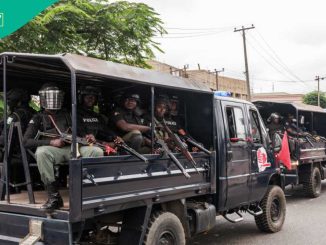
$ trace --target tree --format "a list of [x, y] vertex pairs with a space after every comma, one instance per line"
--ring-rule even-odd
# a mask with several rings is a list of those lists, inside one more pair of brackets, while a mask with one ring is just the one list
[[[316, 91], [312, 91], [314, 92], [307, 93], [303, 98], [303, 103], [310, 105], [314, 105], [317, 106], [318, 104], [318, 92]], [[320, 92], [320, 105], [322, 108], [326, 108], [326, 97], [325, 93]]]
[[155, 10], [144, 3], [132, 3], [125, 1], [121, 1], [109, 3], [109, 0], [62, 0], [40, 14], [26, 25], [11, 35], [1, 40], [0, 41], [0, 52], [9, 51], [17, 52], [40, 53], [52, 54], [68, 52], [82, 54], [89, 56], [142, 67], [148, 67], [145, 61], [154, 57], [153, 49], [163, 52], [159, 47], [159, 43], [154, 41], [152, 37], [166, 33], [162, 25], [163, 24]]

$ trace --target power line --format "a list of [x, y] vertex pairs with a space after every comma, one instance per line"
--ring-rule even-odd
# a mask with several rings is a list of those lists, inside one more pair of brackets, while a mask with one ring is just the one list
[[261, 48], [271, 59], [275, 61], [275, 63], [279, 65], [282, 69], [292, 77], [301, 82], [302, 80], [292, 72], [284, 62], [282, 62], [275, 52], [271, 47], [271, 46], [267, 44], [266, 40], [264, 39], [265, 44], [267, 45], [269, 50], [266, 49], [254, 36], [250, 34], [250, 36]]
[[233, 27], [231, 26], [227, 27], [219, 27], [213, 28], [215, 27], [209, 28], [190, 28], [174, 27], [167, 27], [164, 29], [179, 30], [193, 31], [200, 30], [198, 31], [205, 30], [215, 30], [230, 29]]
[[166, 36], [170, 34], [168, 34], [161, 36], [157, 36], [154, 38], [162, 38], [166, 39], [173, 38], [190, 38], [197, 37], [210, 36], [219, 34], [224, 32], [228, 32], [226, 30], [225, 31], [211, 32], [199, 34], [190, 35], [180, 36]]
[[[285, 67], [284, 69], [284, 67], [277, 59], [276, 60], [274, 56], [270, 55], [269, 51], [265, 49], [265, 47], [261, 45], [259, 41], [252, 35], [250, 35], [250, 39], [254, 40], [255, 43], [259, 45], [258, 46], [262, 49], [260, 50], [263, 50], [267, 56], [271, 58], [274, 62], [280, 66], [281, 69], [282, 67], [284, 71], [284, 72], [288, 73], [287, 71]], [[288, 74], [289, 76], [289, 77], [293, 75], [289, 74]], [[296, 77], [295, 80], [297, 79]]]
[[262, 35], [259, 31], [260, 30], [256, 30], [257, 32], [257, 33], [264, 42], [275, 56], [279, 61], [280, 63], [284, 65], [284, 66], [288, 71], [290, 73], [297, 79], [300, 81], [301, 79], [293, 73], [290, 69], [282, 60], [277, 54], [274, 50]]
[[248, 43], [256, 52], [256, 54], [257, 52], [259, 56], [260, 55], [265, 61], [267, 63], [276, 71], [281, 74], [288, 79], [292, 80], [291, 77], [290, 77], [286, 74], [280, 70], [263, 55], [259, 50], [255, 48], [255, 46], [251, 44], [249, 40], [248, 39]]

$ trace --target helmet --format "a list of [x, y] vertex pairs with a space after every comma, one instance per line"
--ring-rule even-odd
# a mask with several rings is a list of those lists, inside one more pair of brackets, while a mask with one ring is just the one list
[[8, 105], [11, 109], [17, 105], [19, 101], [20, 102], [23, 102], [21, 103], [26, 104], [28, 103], [30, 98], [26, 90], [19, 88], [14, 88], [16, 89], [12, 89], [7, 92], [7, 100]]
[[78, 97], [79, 103], [82, 103], [83, 96], [86, 95], [93, 95], [97, 97], [97, 101], [101, 95], [101, 94], [100, 90], [96, 87], [88, 85], [85, 86], [83, 86], [79, 89], [78, 93], [79, 93]]
[[274, 120], [277, 119], [281, 120], [282, 118], [280, 114], [276, 112], [275, 112], [271, 113], [271, 114], [267, 120], [268, 123], [270, 123]]
[[123, 98], [124, 100], [129, 99], [134, 99], [138, 102], [136, 103], [140, 103], [140, 98], [139, 94], [133, 93], [128, 93], [124, 94]]
[[102, 93], [100, 91], [97, 87], [86, 85], [88, 86], [82, 86], [79, 91], [80, 94], [83, 95], [93, 95], [98, 96]]
[[40, 100], [40, 104], [42, 108], [50, 110], [60, 110], [62, 107], [64, 97], [64, 93], [61, 89], [60, 91], [59, 87], [55, 85], [57, 84], [51, 83], [47, 83], [43, 85], [39, 91]]
[[281, 119], [281, 117], [279, 113], [275, 112], [270, 115], [271, 119]]
[[160, 104], [165, 104], [168, 108], [170, 105], [170, 101], [168, 96], [164, 94], [160, 94], [156, 100], [155, 101], [155, 105]]
[[179, 101], [179, 97], [175, 95], [173, 95], [172, 97], [171, 95], [170, 102], [170, 109], [171, 109], [170, 113], [172, 116], [176, 116], [178, 115]]

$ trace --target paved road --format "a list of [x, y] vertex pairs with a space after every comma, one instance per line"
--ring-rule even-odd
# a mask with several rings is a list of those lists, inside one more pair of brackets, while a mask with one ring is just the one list
[[251, 245], [255, 244], [274, 245], [325, 245], [326, 243], [325, 235], [326, 231], [326, 183], [324, 180], [323, 185], [323, 192], [319, 198], [311, 199], [304, 197], [301, 192], [302, 189], [298, 187], [293, 190], [289, 189], [286, 191], [287, 199], [287, 216], [282, 231], [274, 234], [266, 234], [262, 233], [256, 228], [254, 220], [252, 216], [247, 214], [244, 221], [237, 224], [232, 224], [219, 217], [217, 219], [217, 224], [215, 228], [206, 234], [200, 235], [193, 240], [192, 245], [202, 245], [232, 244]]

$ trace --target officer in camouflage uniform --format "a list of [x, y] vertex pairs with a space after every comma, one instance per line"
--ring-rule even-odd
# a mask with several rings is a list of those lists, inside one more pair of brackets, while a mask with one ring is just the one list
[[[53, 209], [57, 209], [63, 206], [63, 201], [58, 190], [58, 185], [54, 171], [54, 165], [62, 164], [68, 161], [71, 157], [71, 145], [66, 145], [64, 141], [60, 138], [48, 138], [44, 137], [36, 139], [37, 131], [58, 134], [58, 129], [62, 132], [67, 132], [71, 126], [71, 118], [69, 113], [62, 108], [64, 93], [55, 84], [49, 83], [43, 85], [39, 92], [40, 98], [40, 103], [43, 110], [35, 115], [33, 117], [29, 123], [24, 136], [24, 145], [28, 148], [36, 149], [35, 156], [42, 181], [47, 189], [48, 199], [44, 205], [41, 208], [46, 211], [52, 211]], [[82, 157], [93, 157], [102, 156], [103, 152], [100, 148], [92, 146], [82, 146], [79, 150]]]
[[122, 107], [115, 110], [113, 114], [113, 123], [121, 137], [130, 147], [134, 149], [140, 153], [149, 153], [151, 149], [147, 146], [150, 142], [146, 141], [146, 139], [142, 135], [150, 131], [150, 127], [144, 125], [144, 119], [137, 114], [137, 106], [140, 102], [140, 98], [138, 94], [127, 93], [123, 96]]
[[[23, 135], [29, 122], [35, 112], [32, 108], [30, 108], [28, 104], [30, 99], [25, 89], [15, 88], [17, 89], [12, 89], [7, 92], [7, 103], [9, 110], [7, 121], [8, 129], [12, 123], [20, 122], [21, 128]], [[11, 167], [12, 165], [11, 178], [13, 183], [18, 183], [22, 182], [23, 178], [23, 168], [21, 162], [21, 152], [19, 140], [17, 131], [15, 132], [11, 140], [10, 151], [10, 156], [9, 156]], [[4, 134], [3, 130], [0, 139], [0, 145], [3, 146], [4, 144]]]
[[78, 108], [77, 119], [78, 125], [77, 130], [78, 128], [78, 135], [87, 139], [91, 143], [95, 143], [96, 139], [108, 142], [111, 147], [115, 147], [113, 141], [117, 140], [122, 142], [122, 139], [116, 135], [116, 133], [111, 130], [106, 126], [107, 122], [106, 118], [102, 115], [94, 111], [94, 107], [99, 99], [101, 93], [98, 88], [91, 86], [85, 86], [80, 89], [79, 94], [79, 98], [80, 108]]

